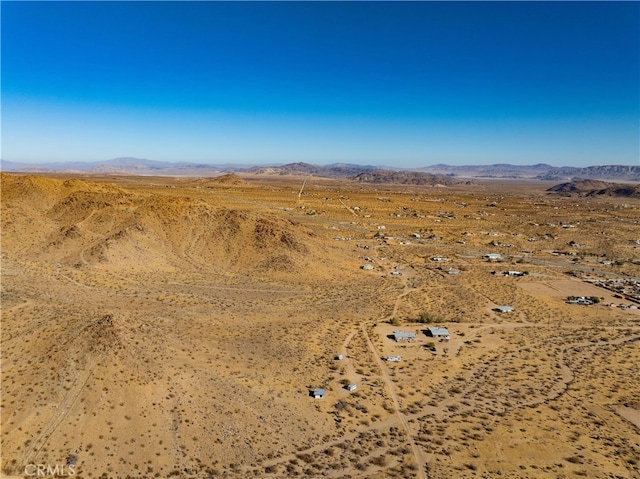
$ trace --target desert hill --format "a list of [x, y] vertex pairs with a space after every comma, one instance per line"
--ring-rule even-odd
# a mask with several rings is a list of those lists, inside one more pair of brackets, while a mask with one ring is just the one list
[[362, 173], [354, 177], [353, 179], [360, 182], [379, 184], [395, 184], [412, 185], [449, 186], [458, 182], [446, 176], [415, 172], [400, 172], [388, 170], [376, 170], [371, 172]]
[[220, 176], [214, 177], [201, 178], [197, 179], [194, 183], [199, 186], [209, 187], [210, 186], [214, 187], [219, 186], [241, 186], [245, 187], [250, 186], [250, 183], [242, 179], [241, 177], [234, 173], [228, 173]]
[[380, 169], [372, 166], [366, 166], [347, 164], [334, 164], [322, 166], [310, 164], [302, 162], [298, 162], [283, 165], [264, 167], [252, 167], [247, 172], [259, 175], [295, 175], [314, 176], [332, 178], [352, 178], [360, 174], [371, 171], [377, 171]]
[[554, 181], [569, 179], [576, 181], [589, 179], [596, 180], [640, 181], [640, 166], [624, 165], [600, 165], [580, 168], [576, 167], [551, 167], [547, 172], [537, 175], [535, 179]]
[[[196, 266], [217, 272], [233, 271], [255, 274], [268, 271], [293, 271], [320, 257], [319, 249], [314, 245], [313, 233], [304, 227], [274, 213], [225, 208], [199, 198], [135, 193], [108, 184], [81, 180], [67, 180], [2, 174], [3, 221], [6, 251], [67, 264], [98, 264], [116, 269], [120, 267], [169, 270]], [[235, 175], [223, 177], [219, 182], [225, 185], [242, 182]], [[25, 231], [33, 231], [33, 235], [25, 235]]]
[[582, 180], [562, 183], [547, 189], [548, 192], [559, 194], [566, 196], [588, 196], [592, 197], [597, 196], [627, 197], [632, 198], [640, 198], [640, 185], [635, 184], [619, 184], [596, 180]]

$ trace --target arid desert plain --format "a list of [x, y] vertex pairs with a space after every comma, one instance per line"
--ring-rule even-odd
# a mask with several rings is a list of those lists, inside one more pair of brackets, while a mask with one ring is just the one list
[[[636, 198], [562, 196], [545, 191], [553, 182], [490, 179], [449, 186], [384, 185], [291, 176], [234, 176], [195, 178], [2, 174], [1, 469], [3, 476], [33, 477], [36, 471], [85, 478], [207, 477], [454, 478], [640, 478], [640, 201]], [[448, 329], [449, 338], [427, 336], [435, 327]], [[408, 340], [395, 341], [394, 330], [407, 333]]]

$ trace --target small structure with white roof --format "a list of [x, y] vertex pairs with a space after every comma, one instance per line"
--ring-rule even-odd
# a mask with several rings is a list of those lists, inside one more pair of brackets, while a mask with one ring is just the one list
[[427, 328], [427, 335], [431, 337], [437, 337], [441, 338], [450, 339], [450, 334], [447, 328], [439, 327], [431, 327]]
[[313, 396], [315, 399], [319, 399], [323, 398], [326, 392], [326, 390], [322, 388], [317, 388], [313, 390]]
[[399, 331], [401, 330], [397, 330], [393, 332], [394, 338], [396, 342], [411, 341], [415, 340], [416, 336], [416, 333], [407, 332]]
[[513, 311], [513, 307], [511, 306], [499, 306], [495, 308], [493, 308], [493, 310], [501, 313], [505, 313]]

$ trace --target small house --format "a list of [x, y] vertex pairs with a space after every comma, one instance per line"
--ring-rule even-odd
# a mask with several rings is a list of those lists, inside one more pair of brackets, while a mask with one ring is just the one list
[[427, 330], [427, 335], [431, 337], [448, 338], [450, 338], [450, 334], [447, 328], [437, 327], [429, 327]]
[[361, 269], [366, 270], [373, 270], [374, 268], [373, 264], [367, 263], [363, 265], [362, 264]]
[[502, 258], [500, 254], [496, 253], [488, 253], [483, 256], [484, 259], [491, 261], [497, 260], [501, 260]]
[[353, 391], [356, 390], [357, 386], [355, 383], [354, 383], [347, 385], [346, 389], [349, 391]]
[[401, 357], [399, 356], [388, 356], [386, 359], [386, 361], [391, 362], [399, 362], [401, 361]]
[[338, 360], [343, 360], [343, 356], [344, 355], [340, 354], [336, 356], [335, 359]]
[[324, 396], [326, 392], [326, 390], [322, 388], [315, 388], [313, 392], [313, 397], [316, 399], [322, 399]]
[[493, 310], [497, 312], [503, 313], [507, 313], [513, 311], [513, 307], [511, 306], [499, 306], [493, 309]]
[[506, 276], [510, 276], [517, 277], [524, 276], [524, 273], [519, 271], [505, 271], [503, 274]]
[[415, 340], [416, 336], [416, 333], [405, 332], [397, 330], [393, 332], [393, 333], [395, 341], [398, 342], [408, 341], [409, 342]]

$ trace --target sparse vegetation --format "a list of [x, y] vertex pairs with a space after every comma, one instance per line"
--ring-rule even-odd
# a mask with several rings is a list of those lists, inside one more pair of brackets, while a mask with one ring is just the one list
[[[632, 425], [640, 405], [635, 338], [639, 337], [638, 312], [626, 282], [588, 283], [602, 268], [635, 278], [640, 272], [635, 252], [640, 210], [607, 197], [597, 202], [542, 196], [538, 186], [504, 186], [500, 194], [485, 186], [372, 190], [368, 186], [310, 182], [302, 196], [306, 209], [295, 208], [299, 184], [286, 178], [236, 181], [230, 186], [184, 178], [66, 178], [2, 175], [2, 210], [2, 473], [22, 474], [22, 460], [76, 462], [84, 477], [182, 477], [279, 477], [346, 476], [414, 477], [423, 466], [432, 477], [511, 476], [640, 475], [637, 438]], [[514, 278], [489, 274], [497, 265], [482, 260], [488, 230], [503, 236], [490, 251], [511, 252], [503, 264], [521, 264], [518, 251], [526, 249], [527, 276]], [[430, 338], [416, 324], [440, 323], [452, 333], [449, 341]], [[576, 268], [565, 249], [574, 238], [587, 245]], [[396, 328], [418, 333], [412, 341], [396, 343], [390, 336]], [[564, 299], [584, 296], [599, 307], [567, 305]], [[445, 254], [457, 275], [429, 260]], [[368, 219], [350, 213], [336, 198], [371, 215]], [[491, 310], [501, 303], [515, 306], [507, 316]], [[381, 217], [390, 235], [374, 239]], [[368, 273], [360, 269], [365, 255], [377, 269]], [[327, 388], [323, 400], [309, 396], [316, 387]], [[422, 465], [414, 447], [433, 459]], [[606, 238], [614, 219], [618, 238]], [[610, 265], [600, 263], [605, 247]], [[579, 231], [560, 226], [579, 223]], [[357, 382], [355, 392], [342, 387]]]

